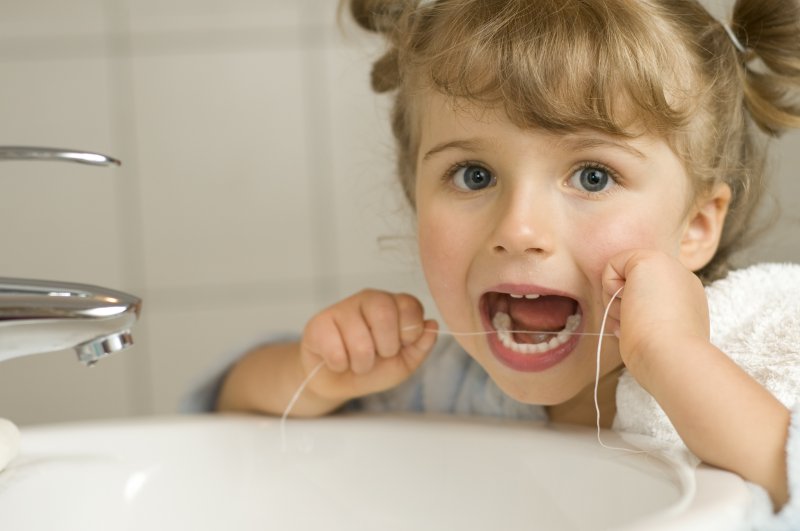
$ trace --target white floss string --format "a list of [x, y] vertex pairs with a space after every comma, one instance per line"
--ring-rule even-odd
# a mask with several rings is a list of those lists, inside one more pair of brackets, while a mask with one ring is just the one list
[[300, 385], [291, 398], [280, 420], [280, 428], [282, 447], [282, 451], [286, 452], [286, 434], [285, 432], [286, 420], [289, 414], [304, 390], [309, 383], [323, 367], [325, 363], [323, 361], [313, 368], [302, 383]]
[[[605, 333], [605, 328], [610, 308], [616, 298], [622, 291], [622, 287], [614, 293], [605, 310], [599, 333], [577, 332], [569, 333], [573, 335], [598, 336], [598, 342], [596, 360], [596, 368], [594, 392], [594, 401], [596, 413], [597, 441], [602, 447], [612, 450], [621, 450], [634, 453], [642, 453], [626, 448], [621, 448], [606, 445], [601, 439], [600, 412], [598, 397], [598, 391], [600, 375], [600, 362], [602, 345], [604, 336], [614, 336], [614, 334]], [[280, 420], [280, 429], [282, 445], [282, 450], [286, 452], [286, 421], [291, 411], [307, 386], [323, 367], [326, 363], [322, 361], [312, 369], [292, 396]], [[429, 329], [424, 330], [428, 332], [433, 332], [439, 335], [461, 336], [486, 335], [497, 333], [496, 331], [464, 332], [436, 331]], [[544, 334], [556, 334], [556, 332], [548, 331], [541, 332], [533, 331], [509, 331], [513, 333]], [[416, 328], [420, 325], [404, 328], [404, 330]]]
[[596, 356], [596, 367], [594, 391], [594, 402], [596, 413], [597, 442], [603, 447], [610, 450], [620, 450], [632, 453], [644, 453], [640, 451], [636, 451], [626, 448], [616, 447], [607, 445], [602, 441], [601, 434], [600, 417], [601, 417], [599, 405], [598, 394], [600, 375], [600, 370], [601, 352], [603, 340], [603, 336], [608, 334], [604, 334], [607, 319], [611, 306], [622, 291], [623, 291], [624, 285], [614, 293], [605, 309], [604, 315], [601, 323]]
[[[462, 336], [491, 335], [499, 333], [495, 331], [459, 332], [443, 331], [436, 331], [437, 335], [444, 335], [457, 337]], [[557, 335], [562, 332], [548, 331], [514, 330], [509, 330], [506, 332], [513, 334], [547, 335]], [[603, 335], [612, 336], [615, 334], [607, 333], [607, 334], [587, 332], [568, 332], [568, 335], [587, 336], [599, 336]], [[408, 330], [421, 327], [418, 325], [414, 325], [401, 329], [404, 330]], [[430, 329], [424, 329], [428, 332], [434, 332]]]

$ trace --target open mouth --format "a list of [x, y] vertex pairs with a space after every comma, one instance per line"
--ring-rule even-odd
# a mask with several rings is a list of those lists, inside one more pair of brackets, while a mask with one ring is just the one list
[[482, 302], [486, 316], [497, 335], [498, 340], [508, 349], [518, 354], [541, 354], [555, 349], [567, 343], [581, 325], [581, 312], [579, 302], [569, 297], [557, 295], [517, 294], [490, 292], [484, 295]]

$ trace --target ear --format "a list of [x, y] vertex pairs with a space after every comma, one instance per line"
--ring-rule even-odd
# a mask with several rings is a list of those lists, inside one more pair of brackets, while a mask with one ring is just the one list
[[731, 198], [731, 189], [726, 183], [719, 183], [711, 192], [695, 205], [689, 214], [680, 245], [680, 260], [690, 271], [697, 271], [709, 263], [717, 251]]

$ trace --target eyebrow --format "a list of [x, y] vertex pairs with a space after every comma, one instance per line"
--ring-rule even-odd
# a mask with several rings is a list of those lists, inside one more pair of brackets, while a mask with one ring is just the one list
[[[620, 149], [640, 159], [647, 159], [647, 156], [641, 151], [626, 143], [598, 137], [576, 137], [565, 136], [558, 139], [558, 144], [565, 145], [572, 149], [581, 150], [608, 147]], [[478, 139], [460, 139], [451, 141], [443, 142], [434, 146], [423, 156], [422, 161], [426, 161], [437, 154], [450, 149], [477, 150], [485, 145]]]
[[436, 145], [432, 148], [423, 156], [422, 160], [426, 161], [437, 154], [450, 149], [477, 150], [483, 145], [479, 140], [473, 139], [463, 139], [461, 140], [455, 140], [441, 143]]
[[641, 151], [626, 143], [598, 137], [564, 137], [558, 142], [566, 144], [570, 147], [577, 150], [607, 147], [617, 148], [627, 152], [636, 157], [642, 159], [647, 159], [647, 156]]

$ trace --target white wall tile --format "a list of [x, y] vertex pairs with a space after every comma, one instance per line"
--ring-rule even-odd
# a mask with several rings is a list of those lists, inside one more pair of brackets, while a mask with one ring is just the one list
[[[109, 65], [105, 57], [30, 61], [2, 61], [2, 82], [0, 86], [0, 142], [4, 144], [18, 143], [30, 143], [36, 145], [57, 145], [67, 147], [80, 147], [104, 151], [112, 148], [110, 132]], [[74, 143], [88, 144], [81, 146], [73, 146]]]
[[[52, 162], [0, 162], [0, 223], [5, 229], [0, 234], [3, 252], [0, 256], [0, 274], [7, 276], [24, 276], [120, 285], [119, 266], [120, 246], [116, 205], [116, 193], [121, 175], [118, 169]], [[108, 63], [102, 59], [71, 59], [56, 61], [2, 62], [3, 80], [0, 89], [0, 144], [65, 147], [116, 154], [111, 132], [110, 103], [108, 93]]]
[[302, 52], [290, 51], [211, 55], [148, 57], [135, 59], [135, 83], [140, 177], [143, 194], [145, 246], [147, 255], [146, 276], [152, 288], [235, 282], [250, 283], [273, 279], [307, 278], [312, 272], [306, 160], [314, 155], [306, 150], [303, 91], [301, 74]]
[[275, 334], [299, 334], [309, 317], [319, 310], [315, 304], [305, 302], [300, 296], [285, 301], [265, 300], [240, 303], [227, 303], [221, 302], [186, 308], [152, 308], [148, 315], [150, 334], [150, 363], [153, 372], [155, 412], [162, 414], [177, 412], [181, 400], [192, 386], [205, 379], [227, 361]]
[[266, 28], [284, 26], [296, 27], [300, 22], [299, 3], [295, 1], [275, 0], [229, 0], [225, 2], [214, 0], [172, 0], [167, 2], [159, 0], [127, 0], [127, 9], [129, 14], [131, 30], [136, 33], [143, 32], [185, 31], [202, 30], [239, 30], [247, 28]]
[[412, 213], [403, 196], [395, 171], [394, 141], [389, 128], [389, 97], [373, 94], [369, 86], [369, 73], [373, 57], [363, 51], [347, 47], [340, 47], [324, 52], [328, 69], [331, 157], [335, 185], [334, 194], [340, 272], [344, 275], [359, 273], [402, 272], [417, 268], [415, 233]]
[[106, 10], [109, 4], [109, 0], [71, 0], [67, 2], [60, 0], [40, 0], [10, 1], [6, 0], [2, 6], [2, 17], [0, 17], [0, 34], [3, 38], [12, 37], [40, 37], [51, 38], [55, 36], [69, 36], [102, 33], [106, 30]]

